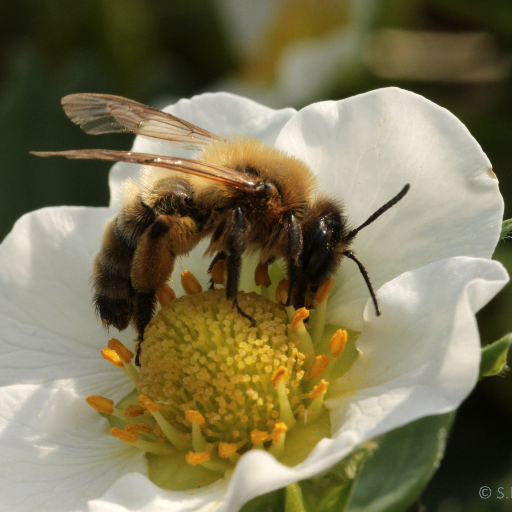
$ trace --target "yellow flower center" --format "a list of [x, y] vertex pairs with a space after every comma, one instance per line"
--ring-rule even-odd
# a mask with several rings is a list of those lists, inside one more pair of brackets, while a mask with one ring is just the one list
[[[159, 299], [162, 307], [146, 328], [138, 371], [132, 363], [133, 353], [114, 338], [102, 352], [104, 359], [125, 372], [137, 388], [118, 404], [100, 396], [88, 396], [87, 403], [109, 418], [111, 434], [134, 447], [145, 451], [149, 462], [149, 477], [155, 484], [172, 489], [189, 489], [211, 483], [233, 468], [244, 453], [252, 449], [265, 449], [285, 464], [294, 465], [303, 460], [321, 438], [330, 435], [329, 417], [324, 406], [324, 397], [328, 391], [330, 376], [340, 376], [355, 359], [355, 336], [347, 337], [347, 332], [326, 323], [327, 298], [333, 283], [331, 279], [318, 288], [315, 311], [285, 307], [289, 283], [275, 279], [272, 286], [267, 267], [256, 267], [255, 280], [262, 294], [240, 292], [238, 298], [241, 308], [256, 321], [255, 327], [234, 309], [232, 302], [226, 299], [224, 289], [203, 291], [194, 276], [186, 271], [182, 275], [183, 287], [187, 295], [178, 299], [168, 285], [159, 291]], [[224, 270], [219, 267], [213, 280], [218, 286], [224, 283]], [[340, 359], [347, 343], [353, 355]], [[277, 300], [270, 300], [271, 291]]]
[[301, 381], [304, 376], [303, 364], [305, 357], [297, 348], [299, 340], [296, 333], [290, 328], [286, 312], [274, 302], [254, 293], [240, 295], [239, 302], [242, 309], [256, 320], [255, 328], [233, 308], [231, 301], [226, 299], [224, 290], [210, 290], [206, 292], [186, 296], [171, 302], [156, 315], [147, 327], [142, 349], [138, 388], [139, 392], [162, 405], [162, 413], [166, 419], [184, 433], [191, 432], [191, 422], [187, 417], [187, 411], [199, 411], [204, 418], [201, 430], [207, 443], [245, 443], [244, 450], [250, 448], [247, 444], [254, 430], [267, 432], [269, 440], [276, 423], [280, 421], [280, 404], [278, 390], [271, 384], [272, 377], [277, 369], [285, 369], [286, 398], [291, 405], [294, 417], [303, 410]]

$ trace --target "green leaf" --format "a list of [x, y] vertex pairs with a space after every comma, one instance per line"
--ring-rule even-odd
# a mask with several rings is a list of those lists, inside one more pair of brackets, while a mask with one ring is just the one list
[[367, 456], [374, 448], [374, 444], [370, 443], [361, 449], [342, 461], [326, 472], [309, 479], [299, 482], [303, 500], [305, 512], [342, 512], [346, 510], [349, 503], [356, 479]]
[[504, 220], [502, 224], [502, 228], [500, 238], [501, 239], [505, 238], [512, 230], [512, 219], [507, 219], [509, 220]]
[[438, 466], [444, 452], [447, 434], [452, 424], [454, 412], [442, 415], [426, 417], [383, 435], [380, 439], [378, 449], [368, 457], [355, 484], [348, 510], [348, 512], [401, 512], [413, 503], [430, 479]]
[[[255, 498], [245, 504], [239, 512], [283, 512], [285, 509], [285, 489], [280, 489]], [[295, 508], [291, 510], [295, 512]]]
[[508, 352], [512, 344], [512, 333], [509, 333], [502, 338], [487, 346], [482, 349], [480, 368], [480, 379], [490, 376], [496, 375], [502, 372], [506, 366]]

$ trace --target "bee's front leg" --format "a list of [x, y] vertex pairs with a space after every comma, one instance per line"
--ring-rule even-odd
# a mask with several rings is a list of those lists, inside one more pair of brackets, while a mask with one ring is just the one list
[[250, 226], [246, 220], [242, 209], [239, 207], [231, 212], [226, 225], [224, 241], [224, 245], [225, 249], [228, 254], [226, 261], [227, 278], [226, 287], [226, 297], [233, 301], [233, 305], [241, 315], [249, 320], [254, 327], [256, 323], [255, 319], [243, 311], [239, 305], [238, 300], [238, 291], [240, 280], [242, 261], [242, 256], [246, 249], [248, 243]]

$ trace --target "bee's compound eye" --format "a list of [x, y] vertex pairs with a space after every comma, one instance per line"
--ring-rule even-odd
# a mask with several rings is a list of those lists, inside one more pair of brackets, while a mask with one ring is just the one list
[[254, 196], [257, 197], [265, 197], [269, 194], [273, 187], [273, 185], [268, 183], [259, 183], [256, 187], [254, 192]]

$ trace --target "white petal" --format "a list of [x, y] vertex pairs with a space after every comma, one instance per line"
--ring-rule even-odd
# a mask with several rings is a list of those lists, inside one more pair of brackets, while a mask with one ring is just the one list
[[[110, 337], [94, 314], [89, 279], [93, 255], [99, 247], [104, 223], [114, 212], [106, 208], [49, 208], [22, 216], [0, 247], [0, 284], [2, 291], [0, 298], [0, 387], [15, 383], [48, 383], [69, 380], [79, 395], [108, 393], [115, 401], [132, 389], [126, 377], [100, 357], [99, 353]], [[129, 330], [118, 336], [132, 348], [133, 333]]]
[[[343, 201], [352, 226], [359, 226], [375, 211], [399, 192], [406, 183], [411, 183], [411, 190], [403, 200], [358, 235], [353, 248], [369, 272], [376, 288], [405, 271], [452, 256], [462, 255], [490, 258], [498, 240], [503, 212], [503, 202], [489, 161], [467, 129], [448, 111], [413, 93], [394, 88], [375, 91], [337, 102], [317, 103], [302, 109], [283, 129], [275, 145], [306, 161], [318, 175], [322, 191]], [[368, 299], [368, 291], [355, 263], [344, 261], [331, 297], [328, 315], [332, 322], [360, 330], [362, 310]]]
[[69, 388], [54, 389], [36, 385], [15, 385], [0, 388], [0, 450], [2, 454], [0, 469], [1, 509], [19, 512], [32, 512], [36, 510], [50, 510], [54, 512], [68, 512], [72, 510], [87, 510], [87, 500], [92, 496], [100, 496], [116, 479], [131, 471], [147, 472], [144, 454], [108, 435], [107, 421], [102, 418]]
[[[225, 137], [232, 136], [243, 136], [259, 138], [267, 144], [274, 145], [275, 141], [283, 126], [297, 112], [291, 108], [276, 110], [271, 109], [246, 98], [227, 93], [207, 93], [188, 99], [182, 99], [177, 103], [163, 110], [218, 135]], [[129, 177], [137, 176], [141, 166], [117, 162], [111, 170], [109, 179], [111, 194], [111, 204], [118, 204], [118, 194], [121, 183]], [[138, 137], [135, 141], [132, 151], [179, 156], [186, 158], [194, 158], [195, 152], [167, 146], [158, 142]]]
[[89, 512], [203, 512], [213, 512], [221, 509], [224, 495], [226, 491], [227, 483], [226, 479], [222, 479], [207, 487], [190, 491], [176, 492], [167, 491], [157, 487], [141, 474], [129, 474], [119, 480], [99, 499], [92, 500], [89, 504]]

